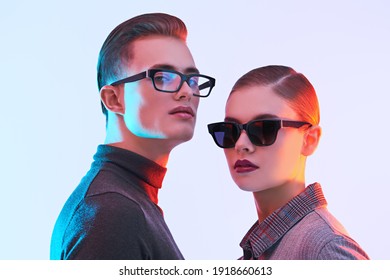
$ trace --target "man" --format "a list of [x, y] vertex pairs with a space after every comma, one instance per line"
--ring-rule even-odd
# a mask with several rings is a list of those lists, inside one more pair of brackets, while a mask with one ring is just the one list
[[158, 192], [162, 184], [170, 152], [176, 146], [191, 139], [193, 135], [199, 98], [208, 96], [215, 84], [215, 79], [199, 74], [186, 43], [187, 30], [185, 24], [178, 18], [166, 14], [157, 13], [140, 15], [124, 22], [115, 28], [105, 41], [99, 54], [98, 69], [98, 81], [103, 111], [106, 116], [106, 135], [105, 144], [98, 147], [91, 168], [67, 201], [57, 220], [52, 237], [50, 258], [58, 259], [184, 259], [175, 242], [163, 218], [162, 210], [158, 206]]

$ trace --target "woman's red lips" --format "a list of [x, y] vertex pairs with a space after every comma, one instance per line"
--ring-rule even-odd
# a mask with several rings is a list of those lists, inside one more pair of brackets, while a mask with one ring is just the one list
[[255, 170], [259, 168], [258, 166], [247, 160], [237, 160], [234, 166], [235, 171], [239, 173], [250, 172]]
[[175, 108], [170, 111], [169, 110], [169, 114], [187, 114], [192, 116], [193, 118], [195, 115], [195, 114], [192, 108], [187, 106], [179, 106]]

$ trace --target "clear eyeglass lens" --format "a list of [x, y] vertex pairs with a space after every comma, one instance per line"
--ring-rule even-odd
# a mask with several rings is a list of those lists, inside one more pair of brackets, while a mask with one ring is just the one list
[[181, 81], [181, 77], [178, 74], [170, 72], [166, 72], [160, 71], [161, 72], [156, 72], [154, 76], [154, 82], [156, 87], [161, 90], [173, 91], [177, 90], [178, 86], [179, 86]]
[[208, 78], [197, 76], [193, 77], [192, 77], [190, 82], [191, 86], [191, 87], [195, 92], [197, 94], [203, 96], [205, 96], [209, 93], [210, 89], [210, 81]]
[[[180, 75], [176, 73], [160, 71], [155, 73], [154, 78], [154, 83], [157, 89], [167, 91], [173, 92], [179, 90], [180, 85], [182, 84], [182, 80]], [[197, 76], [191, 76], [186, 82], [190, 87], [193, 91], [194, 94], [206, 96], [210, 89], [210, 82], [208, 78]]]

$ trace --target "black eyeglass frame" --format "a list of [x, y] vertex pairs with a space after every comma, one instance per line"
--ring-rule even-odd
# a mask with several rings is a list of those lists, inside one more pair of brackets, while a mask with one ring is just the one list
[[[300, 121], [284, 120], [278, 119], [256, 119], [249, 122], [245, 124], [241, 124], [233, 122], [220, 122], [208, 124], [208, 130], [217, 146], [225, 149], [230, 148], [234, 148], [241, 134], [242, 130], [245, 130], [249, 139], [251, 143], [257, 146], [270, 146], [274, 144], [277, 138], [278, 133], [281, 128], [286, 127], [299, 128], [305, 125], [309, 125], [310, 128], [312, 125], [311, 123]], [[271, 122], [275, 123], [275, 135], [271, 143], [263, 144], [257, 144], [253, 141], [251, 133], [248, 132], [248, 127], [255, 122]], [[228, 146], [221, 146], [216, 138], [214, 129], [217, 125], [221, 125], [230, 124], [238, 131], [237, 135], [237, 139], [235, 139], [233, 144]]]
[[[208, 97], [216, 83], [216, 79], [206, 75], [196, 73], [190, 74], [184, 74], [174, 70], [166, 69], [150, 69], [145, 71], [123, 79], [114, 82], [109, 85], [114, 86], [121, 84], [133, 82], [141, 80], [145, 78], [150, 78], [155, 89], [156, 90], [162, 92], [166, 92], [171, 93], [178, 92], [181, 88], [184, 82], [186, 81], [190, 88], [189, 82], [192, 77], [202, 77], [208, 79], [209, 81], [202, 84], [198, 86], [199, 90], [205, 89], [209, 87], [209, 91], [208, 91], [207, 95], [202, 95], [193, 93], [194, 96], [201, 97]], [[163, 90], [158, 88], [155, 83], [154, 77], [157, 72], [165, 72], [174, 73], [180, 76], [181, 80], [180, 84], [176, 90]]]

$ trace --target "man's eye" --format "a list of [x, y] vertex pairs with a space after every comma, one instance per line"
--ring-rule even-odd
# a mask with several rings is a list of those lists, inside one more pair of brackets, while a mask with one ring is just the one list
[[191, 87], [197, 87], [198, 85], [198, 78], [196, 77], [194, 77], [190, 79], [189, 83]]
[[156, 74], [154, 77], [155, 82], [162, 83], [167, 83], [172, 81], [173, 79], [174, 81], [174, 75], [170, 74], [163, 73], [161, 74]]

